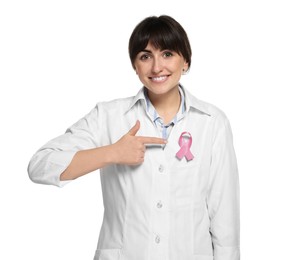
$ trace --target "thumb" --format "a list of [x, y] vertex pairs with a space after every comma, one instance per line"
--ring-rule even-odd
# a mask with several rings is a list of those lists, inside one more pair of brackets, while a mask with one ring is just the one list
[[141, 121], [137, 120], [135, 125], [129, 130], [128, 134], [132, 135], [130, 136], [135, 136], [138, 131], [140, 128], [140, 122]]

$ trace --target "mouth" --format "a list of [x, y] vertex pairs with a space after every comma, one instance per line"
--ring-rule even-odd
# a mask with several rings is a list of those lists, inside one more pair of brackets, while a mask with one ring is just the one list
[[155, 82], [163, 82], [169, 77], [166, 75], [163, 76], [149, 77], [149, 79]]

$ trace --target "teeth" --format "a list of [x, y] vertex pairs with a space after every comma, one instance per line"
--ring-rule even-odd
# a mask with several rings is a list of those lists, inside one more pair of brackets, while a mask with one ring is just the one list
[[162, 81], [166, 79], [166, 76], [162, 76], [158, 77], [152, 77], [153, 82], [154, 81], [159, 81], [157, 82]]

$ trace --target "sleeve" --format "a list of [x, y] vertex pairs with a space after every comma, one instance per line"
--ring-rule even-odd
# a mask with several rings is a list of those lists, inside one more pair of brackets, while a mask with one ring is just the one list
[[240, 260], [240, 218], [239, 179], [237, 163], [233, 143], [232, 131], [228, 120], [225, 116], [221, 115], [216, 119], [213, 143], [208, 194], [207, 200], [207, 204], [210, 220], [210, 230], [214, 251], [214, 260]]
[[28, 166], [28, 173], [31, 180], [36, 183], [42, 184], [53, 185], [60, 187], [62, 187], [71, 181], [60, 181], [60, 174], [67, 168], [76, 152], [80, 150], [90, 149], [98, 146], [98, 142], [100, 130], [98, 123], [98, 105], [93, 109], [84, 117], [67, 129], [65, 133], [49, 141], [34, 154], [31, 159]]

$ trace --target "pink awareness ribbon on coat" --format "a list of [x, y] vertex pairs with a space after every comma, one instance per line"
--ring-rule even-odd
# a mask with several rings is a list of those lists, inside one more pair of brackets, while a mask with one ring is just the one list
[[[181, 160], [184, 156], [186, 157], [187, 161], [189, 161], [193, 159], [194, 157], [190, 150], [190, 148], [192, 144], [192, 137], [190, 133], [188, 132], [184, 132], [180, 135], [179, 140], [180, 150], [176, 153], [176, 157]], [[184, 138], [184, 135], [188, 135], [189, 136], [188, 138]]]

